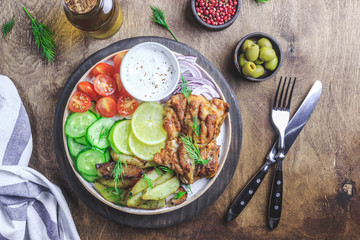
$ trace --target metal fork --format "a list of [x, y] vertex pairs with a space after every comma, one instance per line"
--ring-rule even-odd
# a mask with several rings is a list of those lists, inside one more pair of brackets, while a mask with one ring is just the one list
[[274, 157], [276, 162], [277, 162], [276, 171], [274, 175], [273, 183], [270, 198], [268, 214], [268, 224], [270, 229], [275, 229], [280, 221], [282, 204], [283, 186], [282, 161], [285, 157], [285, 131], [289, 121], [290, 117], [290, 107], [292, 95], [296, 80], [296, 78], [294, 78], [293, 82], [289, 96], [288, 95], [291, 82], [291, 76], [289, 79], [286, 90], [284, 98], [283, 97], [284, 90], [286, 85], [287, 77], [285, 77], [282, 87], [280, 95], [279, 94], [280, 89], [282, 81], [282, 77], [281, 77], [276, 93], [272, 110], [271, 115], [273, 124], [279, 135], [279, 137], [277, 149], [277, 153]]
[[[284, 159], [285, 155], [284, 149], [285, 145], [284, 139], [286, 127], [289, 121], [290, 116], [289, 111], [292, 93], [294, 88], [294, 83], [289, 94], [289, 88], [291, 80], [290, 79], [285, 92], [286, 77], [279, 96], [279, 91], [281, 87], [282, 77], [281, 77], [276, 93], [271, 115], [274, 124], [278, 130], [279, 134], [279, 138], [278, 152], [275, 156], [271, 155], [266, 158], [266, 162], [264, 164], [260, 169], [253, 177], [239, 194], [231, 206], [225, 218], [225, 221], [229, 222], [237, 217], [240, 213], [246, 206], [252, 198], [255, 193], [269, 170], [270, 166], [276, 163], [277, 159]], [[284, 97], [284, 90], [286, 95]]]

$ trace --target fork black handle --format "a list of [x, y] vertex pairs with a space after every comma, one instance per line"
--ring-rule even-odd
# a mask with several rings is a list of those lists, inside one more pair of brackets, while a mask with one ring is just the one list
[[275, 229], [278, 225], [280, 221], [282, 206], [283, 184], [282, 160], [278, 160], [274, 177], [273, 182], [269, 205], [268, 214], [268, 225], [271, 230]]
[[235, 219], [247, 205], [254, 195], [256, 191], [262, 182], [268, 171], [270, 167], [271, 163], [267, 162], [261, 167], [261, 168], [253, 177], [239, 194], [236, 198], [232, 205], [231, 205], [225, 218], [225, 222], [229, 222]]

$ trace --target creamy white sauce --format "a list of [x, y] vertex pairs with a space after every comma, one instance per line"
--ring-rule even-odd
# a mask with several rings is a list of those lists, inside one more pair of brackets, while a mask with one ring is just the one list
[[125, 62], [125, 66], [121, 66], [122, 81], [127, 91], [135, 97], [137, 97], [141, 100], [147, 100], [152, 101], [159, 100], [167, 96], [176, 84], [178, 80], [177, 77], [178, 75], [174, 61], [174, 57], [168, 52], [160, 47], [151, 45], [151, 47], [145, 47], [137, 49], [128, 56]]

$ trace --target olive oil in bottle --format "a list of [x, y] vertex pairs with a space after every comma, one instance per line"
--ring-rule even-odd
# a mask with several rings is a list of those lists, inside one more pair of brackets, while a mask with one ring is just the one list
[[123, 12], [119, 3], [118, 0], [63, 0], [64, 10], [67, 17], [71, 24], [77, 28], [85, 32], [92, 37], [102, 39], [107, 38], [115, 34], [120, 28], [123, 22]]

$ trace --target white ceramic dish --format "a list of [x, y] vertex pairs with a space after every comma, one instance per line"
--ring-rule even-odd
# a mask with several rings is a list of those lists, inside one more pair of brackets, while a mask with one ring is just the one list
[[180, 66], [174, 54], [166, 47], [160, 44], [153, 42], [145, 42], [132, 47], [125, 56], [121, 64], [120, 70], [120, 74], [123, 85], [127, 91], [129, 93], [136, 98], [143, 101], [158, 101], [165, 98], [174, 91], [180, 77]]
[[[93, 183], [88, 182], [82, 178], [80, 174], [77, 171], [75, 167], [66, 144], [65, 145], [65, 150], [67, 158], [72, 168], [78, 179], [83, 185], [92, 195], [105, 204], [120, 211], [138, 215], [153, 215], [170, 212], [186, 206], [198, 198], [208, 190], [219, 175], [225, 163], [229, 151], [231, 139], [231, 126], [230, 113], [225, 120], [221, 128], [221, 131], [217, 139], [217, 144], [221, 146], [219, 158], [219, 165], [217, 173], [213, 178], [209, 179], [204, 178], [197, 181], [193, 184], [191, 186], [192, 193], [189, 193], [186, 201], [180, 205], [174, 206], [166, 206], [162, 208], [154, 210], [138, 209], [120, 206], [107, 201], [98, 193]], [[226, 100], [221, 90], [216, 83], [206, 71], [197, 65], [199, 69], [205, 77], [213, 82], [221, 96], [221, 99]], [[94, 78], [91, 73], [93, 67], [100, 62], [98, 62], [83, 75], [78, 82], [84, 81], [88, 81], [92, 82]], [[107, 57], [100, 61], [113, 65], [112, 60], [113, 58], [118, 52]], [[64, 113], [62, 128], [64, 128], [66, 119], [70, 113], [69, 109], [67, 107]], [[117, 114], [114, 118], [117, 119], [124, 118]], [[64, 143], [67, 143], [65, 132], [63, 138]], [[71, 96], [76, 90], [76, 85], [73, 90]], [[178, 56], [180, 54], [174, 53]], [[67, 104], [68, 106], [69, 99], [68, 100]]]

